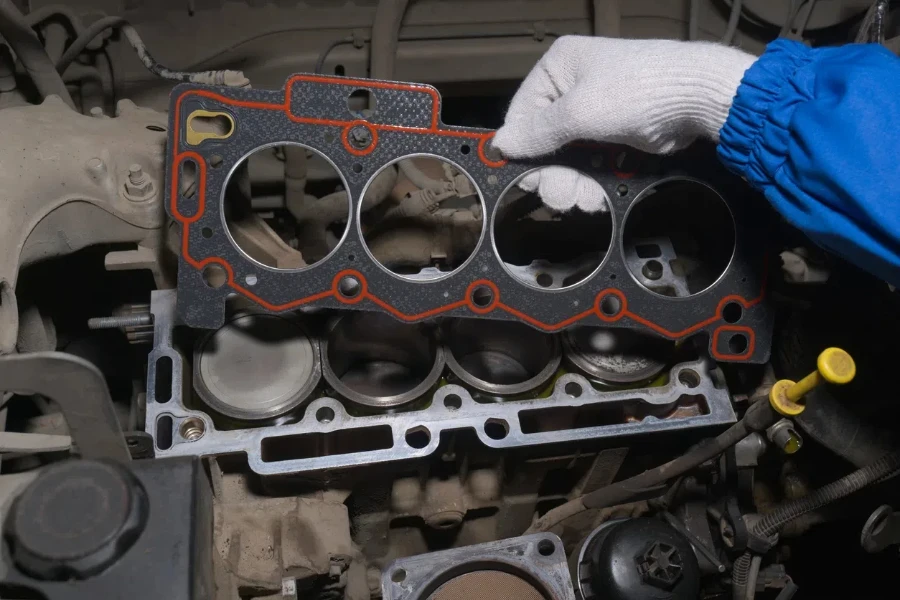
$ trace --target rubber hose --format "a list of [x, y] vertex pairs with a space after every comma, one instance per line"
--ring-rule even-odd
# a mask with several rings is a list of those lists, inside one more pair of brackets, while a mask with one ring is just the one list
[[94, 39], [108, 29], [120, 26], [126, 23], [125, 19], [120, 17], [103, 17], [85, 28], [65, 51], [56, 64], [56, 71], [62, 75], [68, 66], [82, 53]]
[[409, 0], [379, 0], [376, 10], [372, 30], [372, 36], [370, 50], [370, 78], [375, 79], [394, 79], [394, 68], [401, 23], [408, 4]]
[[714, 458], [746, 437], [752, 432], [763, 430], [776, 421], [778, 417], [767, 402], [758, 402], [750, 407], [743, 418], [719, 436], [702, 442], [683, 455], [665, 464], [625, 480], [608, 485], [584, 496], [583, 501], [586, 508], [598, 508], [615, 505], [625, 501], [646, 490], [654, 488], [695, 468], [708, 460]]
[[[808, 495], [782, 503], [764, 516], [753, 526], [752, 531], [755, 536], [765, 538], [773, 536], [789, 521], [856, 492], [873, 483], [900, 470], [900, 452], [893, 452], [884, 456], [870, 465], [853, 472], [844, 477], [822, 487]], [[734, 563], [732, 576], [734, 600], [744, 600], [752, 563], [752, 555], [748, 550]]]
[[51, 95], [57, 95], [69, 106], [74, 110], [75, 106], [62, 78], [55, 68], [41, 43], [20, 11], [10, 0], [0, 0], [0, 34], [15, 53], [43, 99]]
[[818, 388], [808, 393], [806, 408], [801, 414], [793, 418], [796, 424], [807, 434], [816, 441], [859, 468], [871, 463], [892, 450], [892, 445], [887, 433], [869, 424], [851, 411], [835, 397], [828, 389]]
[[697, 40], [699, 36], [699, 10], [700, 12], [699, 0], [690, 0], [689, 9], [689, 18], [688, 39], [691, 41]]
[[742, 10], [742, 0], [732, 0], [731, 10], [726, 30], [720, 43], [731, 46], [736, 33]]
[[743, 418], [717, 437], [705, 440], [695, 446], [683, 455], [658, 467], [643, 472], [628, 479], [610, 484], [586, 495], [569, 501], [560, 506], [549, 511], [534, 523], [525, 533], [546, 531], [568, 518], [588, 509], [603, 508], [624, 503], [637, 495], [652, 491], [668, 481], [685, 474], [707, 461], [714, 458], [746, 437], [752, 432], [764, 430], [780, 418], [767, 402], [757, 402], [748, 409]]

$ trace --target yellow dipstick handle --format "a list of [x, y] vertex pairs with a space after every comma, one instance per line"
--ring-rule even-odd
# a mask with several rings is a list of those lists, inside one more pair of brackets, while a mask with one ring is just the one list
[[798, 382], [784, 379], [777, 381], [770, 391], [769, 399], [772, 406], [778, 413], [787, 416], [794, 416], [800, 414], [806, 408], [802, 400], [809, 391], [825, 382], [836, 384], [846, 384], [854, 378], [856, 371], [855, 363], [850, 355], [845, 351], [839, 348], [828, 348], [819, 355], [817, 362], [817, 370], [809, 374]]

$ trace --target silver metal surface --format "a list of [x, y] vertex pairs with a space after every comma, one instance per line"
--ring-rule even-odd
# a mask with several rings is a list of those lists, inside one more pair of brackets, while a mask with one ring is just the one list
[[446, 322], [443, 330], [447, 364], [452, 373], [463, 382], [476, 390], [490, 395], [507, 396], [525, 393], [543, 386], [557, 372], [561, 359], [559, 342], [556, 336], [543, 333], [520, 323], [500, 321], [480, 321], [455, 319]]
[[204, 336], [197, 343], [194, 354], [194, 386], [201, 398], [214, 410], [230, 417], [249, 420], [266, 419], [281, 415], [295, 408], [308, 398], [320, 380], [321, 372], [318, 343], [307, 332], [301, 323], [289, 316], [271, 315], [245, 311], [232, 316], [223, 327]]
[[324, 378], [339, 396], [365, 406], [376, 408], [391, 408], [403, 405], [420, 398], [438, 383], [444, 367], [444, 354], [430, 326], [422, 324], [402, 324], [384, 314], [370, 313], [352, 313], [343, 316], [334, 323], [322, 341], [322, 357]]
[[382, 575], [382, 596], [384, 600], [427, 600], [442, 585], [463, 574], [486, 570], [501, 571], [515, 575], [536, 586], [548, 600], [574, 600], [575, 596], [567, 564], [566, 554], [562, 541], [554, 534], [542, 533], [400, 559], [387, 566]]
[[100, 459], [104, 458], [126, 463], [132, 460], [115, 412], [105, 379], [96, 366], [86, 360], [73, 355], [56, 352], [40, 352], [0, 358], [0, 391], [25, 391], [42, 395], [55, 402], [65, 418], [72, 441], [77, 447], [82, 458]]
[[567, 330], [562, 335], [562, 343], [567, 363], [592, 381], [601, 385], [614, 385], [646, 383], [656, 378], [673, 359], [675, 344], [668, 340], [633, 330], [582, 326]]
[[[629, 436], [724, 426], [736, 421], [727, 389], [715, 387], [705, 360], [674, 365], [668, 385], [642, 389], [599, 392], [580, 374], [564, 374], [556, 381], [549, 397], [500, 403], [477, 403], [464, 387], [450, 384], [436, 389], [429, 404], [416, 410], [353, 417], [339, 400], [328, 397], [318, 398], [307, 405], [300, 421], [290, 424], [224, 431], [217, 430], [209, 415], [186, 407], [183, 399], [185, 361], [172, 344], [176, 297], [175, 290], [153, 291], [151, 308], [155, 319], [155, 345], [149, 357], [146, 428], [157, 441], [157, 457], [180, 455], [214, 455], [246, 453], [250, 469], [261, 475], [284, 474], [389, 462], [427, 456], [436, 451], [443, 431], [473, 430], [483, 445], [498, 449], [603, 439], [623, 439]], [[330, 451], [327, 441], [341, 434], [356, 443], [368, 439], [377, 427], [388, 440], [384, 447], [355, 449], [341, 453]], [[164, 402], [157, 402], [156, 369], [162, 357], [172, 359], [171, 398]], [[281, 442], [289, 448], [301, 447], [301, 442], [315, 443], [315, 449], [298, 458], [264, 457], [264, 447]], [[188, 419], [200, 419], [205, 426], [205, 435], [191, 443], [181, 435], [181, 424]], [[157, 422], [167, 416], [171, 423], [171, 447], [161, 449]], [[621, 421], [610, 424], [592, 425], [586, 418], [594, 411], [621, 415]], [[685, 414], [676, 410], [683, 399], [699, 401], [705, 409]], [[698, 384], [692, 387], [680, 382], [679, 374], [689, 371], [696, 376]]]

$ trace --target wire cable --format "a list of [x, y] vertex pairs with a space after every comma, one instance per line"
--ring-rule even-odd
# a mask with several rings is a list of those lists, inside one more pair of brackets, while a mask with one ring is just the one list
[[75, 107], [73, 100], [61, 76], [55, 69], [46, 51], [22, 13], [10, 0], [0, 0], [0, 34], [14, 52], [33, 82], [42, 98], [52, 95], [57, 95], [71, 108]]

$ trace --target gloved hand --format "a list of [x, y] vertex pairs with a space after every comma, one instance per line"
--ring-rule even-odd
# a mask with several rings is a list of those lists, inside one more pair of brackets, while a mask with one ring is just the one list
[[[572, 140], [589, 140], [624, 144], [653, 153], [670, 153], [685, 147], [701, 136], [717, 141], [741, 79], [756, 57], [734, 48], [712, 43], [665, 40], [632, 40], [574, 36], [564, 36], [557, 40], [529, 74], [512, 100], [504, 125], [495, 135], [492, 144], [509, 158], [534, 157], [549, 154]], [[558, 210], [567, 210], [576, 206], [588, 212], [608, 210], [606, 196], [599, 184], [574, 170], [562, 167], [548, 167], [527, 175], [518, 185], [527, 191], [536, 191], [547, 205]]]

